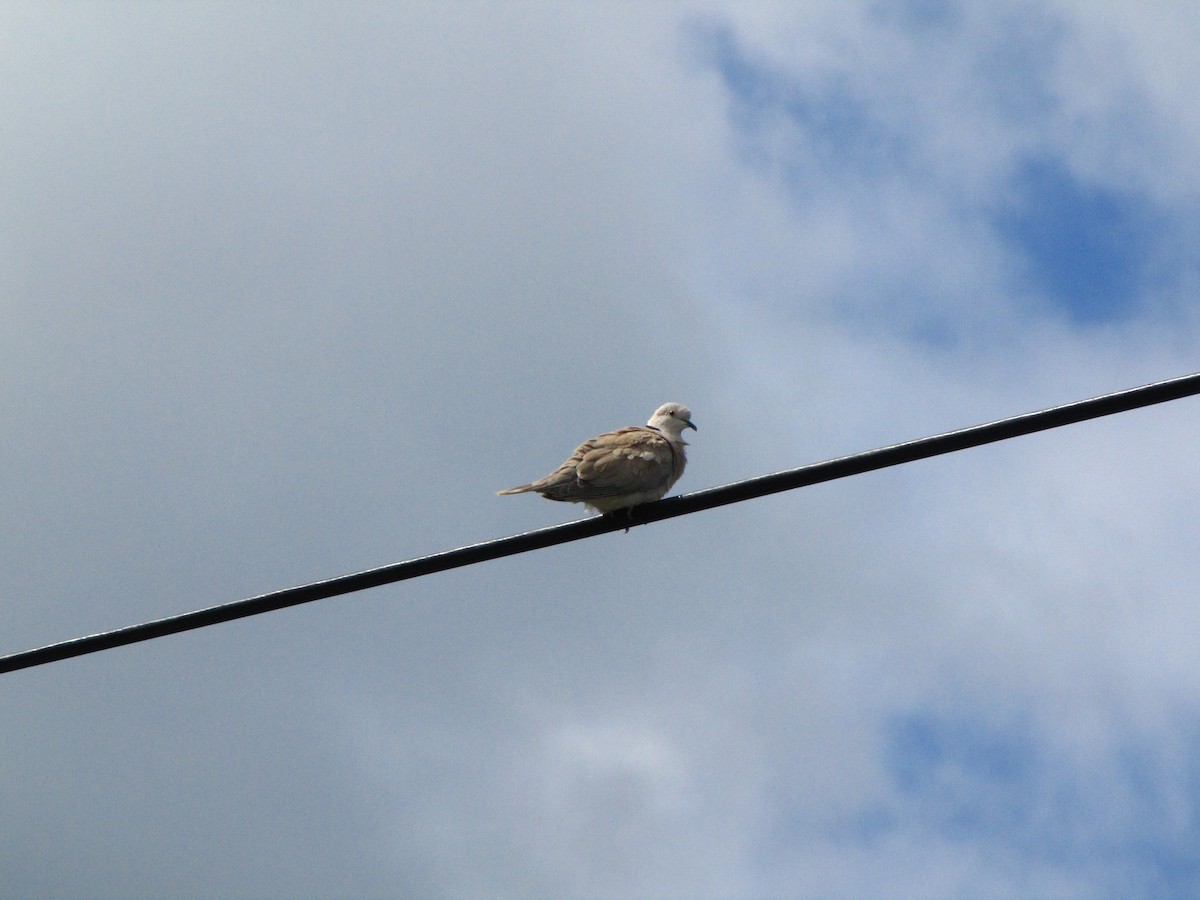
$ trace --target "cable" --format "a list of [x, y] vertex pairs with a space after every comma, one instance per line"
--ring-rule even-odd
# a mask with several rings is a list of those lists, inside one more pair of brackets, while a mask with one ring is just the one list
[[1200, 394], [1200, 372], [1119, 392], [797, 468], [659, 501], [609, 516], [598, 516], [488, 541], [355, 573], [97, 634], [90, 635], [0, 657], [0, 674], [122, 646], [421, 576], [621, 530], [784, 491], [795, 489], [1186, 397]]

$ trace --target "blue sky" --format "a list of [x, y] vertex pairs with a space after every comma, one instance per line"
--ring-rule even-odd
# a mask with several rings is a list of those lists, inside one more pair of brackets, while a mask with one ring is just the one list
[[[1100, 325], [1132, 316], [1145, 294], [1165, 286], [1156, 280], [1196, 269], [1195, 251], [1167, 260], [1171, 248], [1185, 246], [1191, 203], [1169, 208], [1110, 173], [1090, 176], [1073, 170], [1070, 146], [1056, 146], [1046, 138], [1063, 112], [1063, 99], [1053, 94], [1054, 67], [1064, 54], [1065, 25], [1044, 8], [1032, 7], [1019, 17], [994, 16], [979, 57], [970, 62], [972, 102], [1005, 123], [1030, 129], [1029, 144], [999, 163], [991, 197], [946, 195], [956, 214], [993, 234], [1013, 269], [1011, 291], [1025, 290], [1047, 315], [1062, 314], [1074, 325]], [[855, 77], [860, 58], [852, 54], [823, 70], [795, 72], [783, 61], [758, 57], [727, 22], [701, 22], [692, 31], [698, 54], [719, 73], [729, 95], [730, 117], [745, 164], [775, 178], [802, 209], [811, 201], [817, 178], [830, 176], [863, 186], [882, 181], [945, 177], [929, 168], [927, 135], [902, 115], [906, 89], [922, 90], [922, 83], [887, 89]], [[945, 45], [962, 39], [969, 26], [954, 4], [930, 3], [870, 8], [865, 19], [888, 38], [908, 42], [910, 52], [943, 53]]]
[[[952, 3], [671, 4], [633, 11], [601, 5], [7, 5], [3, 11], [0, 258], [7, 540], [0, 542], [6, 653], [570, 519], [582, 511], [494, 491], [545, 472], [590, 434], [643, 420], [663, 401], [687, 402], [699, 426], [681, 490], [694, 490], [1197, 370], [1200, 119], [1193, 100], [1200, 24], [1181, 2]], [[0, 881], [17, 897], [528, 897], [1194, 896], [1200, 883], [1196, 572], [1194, 409], [1182, 402], [4, 677]]]
[[[1145, 289], [1155, 261], [1156, 236], [1167, 234], [1172, 226], [1166, 215], [1156, 215], [1144, 198], [1084, 183], [1064, 168], [1062, 160], [1030, 161], [1014, 177], [1014, 202], [997, 216], [1000, 234], [1011, 242], [1024, 265], [1032, 289], [1060, 306], [1075, 324], [1099, 324], [1128, 317], [1136, 313], [1140, 291]], [[1194, 267], [1196, 259], [1185, 261]]]

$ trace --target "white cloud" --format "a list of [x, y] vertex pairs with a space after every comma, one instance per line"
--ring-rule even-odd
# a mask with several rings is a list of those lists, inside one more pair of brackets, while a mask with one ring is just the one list
[[[2, 342], [10, 531], [2, 567], [11, 650], [566, 519], [571, 510], [490, 492], [546, 469], [586, 435], [643, 418], [662, 400], [689, 402], [699, 423], [684, 491], [1186, 372], [1197, 354], [1187, 219], [1196, 187], [1191, 22], [1182, 5], [1027, 5], [669, 6], [615, 13], [601, 7], [159, 7], [18, 8], [6, 53], [5, 134]], [[1194, 885], [1194, 766], [1200, 675], [1194, 662], [1194, 428], [1186, 401], [6, 678], [6, 883], [29, 895], [460, 895], [910, 896], [1186, 892]], [[1127, 316], [1082, 328], [1027, 281], [988, 217], [1011, 198], [1013, 174], [1029, 156], [1052, 158], [1088, 189], [1130, 192], [1163, 213], [1159, 268]], [[713, 64], [711, 35], [733, 42], [741, 84]], [[105, 859], [94, 871], [73, 871], [66, 859]]]

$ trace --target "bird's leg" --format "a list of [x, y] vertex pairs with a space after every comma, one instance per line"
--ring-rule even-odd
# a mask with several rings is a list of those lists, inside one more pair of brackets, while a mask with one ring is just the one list
[[605, 517], [619, 524], [623, 522], [627, 523], [624, 532], [628, 533], [633, 523], [633, 513], [634, 507], [625, 507], [625, 508], [604, 513]]

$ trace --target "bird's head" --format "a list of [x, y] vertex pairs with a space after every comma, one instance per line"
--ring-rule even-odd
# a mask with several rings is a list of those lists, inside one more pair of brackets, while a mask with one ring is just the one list
[[691, 420], [691, 411], [685, 406], [679, 403], [667, 403], [657, 409], [647, 424], [662, 431], [675, 439], [681, 439], [682, 431], [688, 428], [698, 430]]

